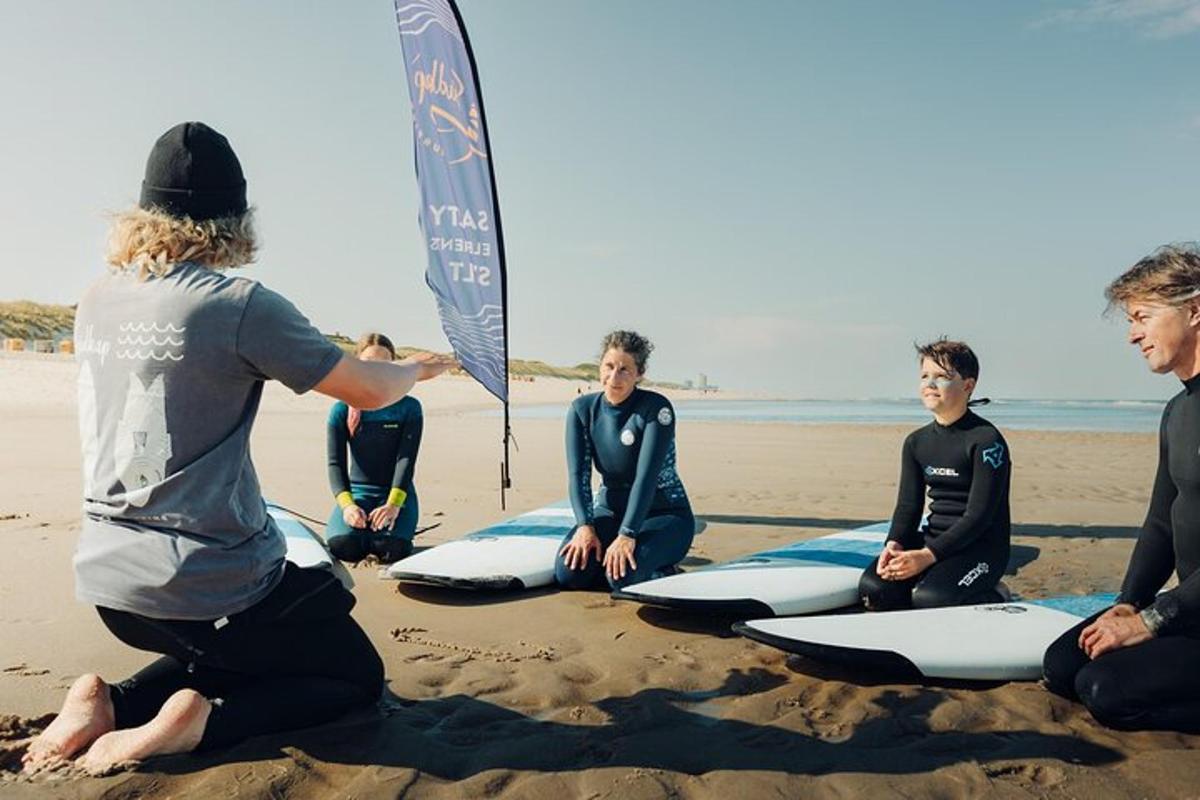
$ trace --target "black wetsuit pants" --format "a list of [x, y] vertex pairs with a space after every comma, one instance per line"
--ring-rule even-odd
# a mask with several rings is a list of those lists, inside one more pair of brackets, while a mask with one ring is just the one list
[[[369, 555], [373, 555], [386, 565], [408, 557], [414, 550], [413, 540], [419, 517], [419, 503], [415, 490], [410, 487], [409, 495], [391, 529], [384, 531], [373, 531], [369, 528], [355, 529], [345, 523], [342, 509], [337, 504], [333, 507], [325, 527], [325, 537], [331, 553], [341, 561], [355, 563], [363, 560]], [[369, 516], [372, 511], [386, 503], [390, 488], [368, 488], [352, 487], [352, 495], [357, 505]]]
[[110, 687], [118, 730], [148, 723], [172, 694], [188, 687], [214, 702], [199, 749], [227, 745], [252, 736], [312, 726], [335, 719], [351, 709], [376, 703], [383, 688], [383, 662], [365, 633], [349, 614], [355, 599], [329, 570], [317, 568], [303, 569], [288, 563], [281, 583], [260, 603], [223, 621], [173, 621], [147, 618], [136, 614], [98, 607], [101, 619], [114, 635], [128, 646], [164, 655], [129, 679]]
[[1074, 626], [1051, 645], [1044, 656], [1044, 674], [1047, 688], [1056, 694], [1082, 703], [1098, 722], [1108, 727], [1125, 730], [1167, 730], [1200, 734], [1200, 683], [1196, 679], [1196, 665], [1200, 663], [1200, 638], [1187, 635], [1164, 635], [1140, 644], [1111, 651], [1092, 660], [1077, 646], [1082, 629], [1100, 617], [1098, 613]]
[[1007, 541], [998, 542], [977, 541], [960, 552], [947, 556], [913, 578], [898, 581], [882, 579], [876, 572], [878, 560], [871, 563], [864, 572], [859, 583], [859, 594], [868, 609], [881, 611], [914, 608], [933, 608], [1000, 601], [1002, 596], [995, 590], [1008, 564], [1010, 547]]

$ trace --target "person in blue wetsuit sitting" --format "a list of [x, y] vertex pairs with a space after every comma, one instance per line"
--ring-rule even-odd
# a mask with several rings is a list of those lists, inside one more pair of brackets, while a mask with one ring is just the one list
[[[361, 411], [342, 402], [335, 403], [330, 411], [327, 426], [328, 478], [336, 503], [326, 524], [326, 538], [331, 552], [342, 561], [357, 562], [372, 554], [383, 563], [392, 563], [411, 554], [419, 513], [418, 498], [412, 481], [423, 429], [422, 405], [415, 397], [405, 396], [396, 403], [377, 410]], [[394, 361], [396, 356], [392, 342], [381, 333], [368, 333], [359, 340], [356, 350], [358, 358], [369, 361]]]
[[[903, 446], [898, 498], [883, 554], [860, 577], [860, 598], [868, 610], [939, 607], [1003, 600], [996, 588], [1009, 560], [1011, 531], [1009, 499], [1011, 459], [1006, 441], [994, 426], [968, 409], [979, 374], [979, 360], [965, 343], [940, 339], [919, 348], [921, 401], [935, 419], [906, 438]], [[920, 527], [927, 490], [930, 502], [927, 526]]]
[[[593, 588], [605, 578], [612, 589], [619, 589], [670, 570], [685, 557], [695, 533], [695, 520], [685, 491], [676, 471], [675, 416], [671, 403], [662, 395], [638, 387], [653, 345], [634, 331], [613, 331], [603, 341], [599, 375], [603, 391], [577, 397], [567, 414], [566, 443], [570, 498], [577, 526], [565, 538], [555, 564], [556, 581], [563, 589]], [[592, 467], [601, 474], [602, 486], [594, 498], [592, 491]]]

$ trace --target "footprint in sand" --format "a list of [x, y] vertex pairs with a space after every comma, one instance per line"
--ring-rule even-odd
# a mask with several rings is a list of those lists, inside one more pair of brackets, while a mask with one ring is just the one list
[[[507, 663], [537, 660], [553, 662], [559, 660], [559, 655], [552, 646], [529, 643], [522, 641], [516, 643], [527, 652], [514, 652], [473, 646], [438, 640], [424, 635], [427, 631], [421, 628], [396, 628], [390, 632], [394, 641], [406, 644], [414, 644], [478, 658], [498, 663]], [[421, 658], [431, 657], [432, 653], [422, 653]]]
[[34, 737], [52, 722], [57, 714], [50, 713], [34, 718], [24, 718], [14, 715], [0, 715], [0, 741], [12, 741]]
[[34, 738], [51, 723], [56, 715], [51, 713], [35, 718], [24, 718], [14, 715], [0, 715], [0, 779], [9, 780], [21, 773], [22, 767], [21, 758]]
[[861, 689], [852, 685], [823, 681], [783, 698], [776, 703], [776, 719], [798, 713], [806, 728], [818, 736], [839, 736], [847, 728], [862, 722], [867, 716]]
[[1007, 764], [1005, 765], [991, 765], [984, 768], [984, 772], [992, 779], [1007, 779], [1030, 787], [1047, 788], [1056, 786], [1065, 780], [1066, 774], [1064, 770], [1055, 766], [1047, 766], [1032, 764]]
[[434, 689], [440, 689], [453, 682], [455, 676], [448, 671], [441, 671], [430, 674], [424, 675], [418, 678], [417, 683], [422, 686]]
[[499, 694], [514, 689], [519, 685], [517, 681], [508, 676], [499, 676], [470, 680], [465, 684], [466, 694], [475, 697], [482, 697], [495, 694]]
[[15, 675], [19, 677], [31, 677], [45, 675], [50, 673], [50, 669], [37, 669], [28, 667], [25, 663], [21, 663], [7, 667], [0, 671], [6, 674]]
[[702, 666], [699, 661], [688, 648], [676, 644], [669, 653], [644, 654], [643, 658], [662, 666], [670, 664], [678, 665], [690, 670], [700, 670]]
[[579, 686], [585, 686], [593, 684], [599, 680], [600, 676], [596, 671], [585, 665], [581, 664], [569, 664], [565, 664], [558, 672], [558, 677], [567, 682]]

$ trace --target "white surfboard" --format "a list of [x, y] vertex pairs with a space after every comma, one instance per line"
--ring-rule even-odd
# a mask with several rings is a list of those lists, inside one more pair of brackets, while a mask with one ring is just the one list
[[729, 562], [639, 583], [613, 593], [613, 597], [660, 607], [756, 617], [775, 615], [812, 614], [858, 603], [858, 583], [863, 570], [877, 558], [882, 549], [890, 524], [883, 522], [852, 530], [845, 531], [754, 554]]
[[323, 540], [302, 522], [283, 509], [267, 503], [268, 512], [285, 538], [287, 549], [285, 559], [301, 567], [318, 567], [332, 570], [348, 589], [353, 587], [353, 580], [348, 570], [330, 554]]
[[287, 546], [286, 559], [300, 567], [331, 566], [334, 561], [321, 540], [304, 524], [286, 511], [276, 506], [268, 504], [268, 512], [285, 538]]
[[[562, 500], [412, 555], [392, 565], [383, 576], [401, 581], [461, 589], [482, 590], [536, 588], [554, 583], [554, 562], [563, 539], [575, 526], [574, 514], [569, 501]], [[701, 533], [706, 525], [697, 519], [696, 532]]]
[[537, 509], [412, 555], [390, 566], [385, 576], [402, 581], [464, 589], [517, 589], [544, 586], [554, 582], [554, 561], [562, 540], [575, 525], [573, 510], [565, 500]]
[[990, 680], [1036, 680], [1041, 677], [1043, 656], [1050, 644], [1082, 619], [1111, 605], [1115, 600], [1113, 593], [943, 608], [799, 618], [761, 619], [733, 625], [735, 631], [749, 638], [799, 655], [863, 669], [883, 669], [894, 672], [917, 672], [928, 678]]

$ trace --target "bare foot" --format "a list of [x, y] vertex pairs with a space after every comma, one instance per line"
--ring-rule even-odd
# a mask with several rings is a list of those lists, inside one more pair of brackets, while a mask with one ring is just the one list
[[61, 710], [51, 723], [32, 743], [22, 758], [25, 771], [31, 772], [58, 760], [67, 759], [94, 742], [98, 738], [114, 729], [114, 713], [108, 686], [97, 674], [85, 674], [77, 679], [69, 690]]
[[139, 727], [108, 732], [97, 739], [77, 764], [91, 774], [103, 774], [125, 762], [141, 760], [153, 756], [192, 751], [201, 741], [212, 706], [201, 694], [189, 689], [183, 689], [169, 697], [153, 720]]

